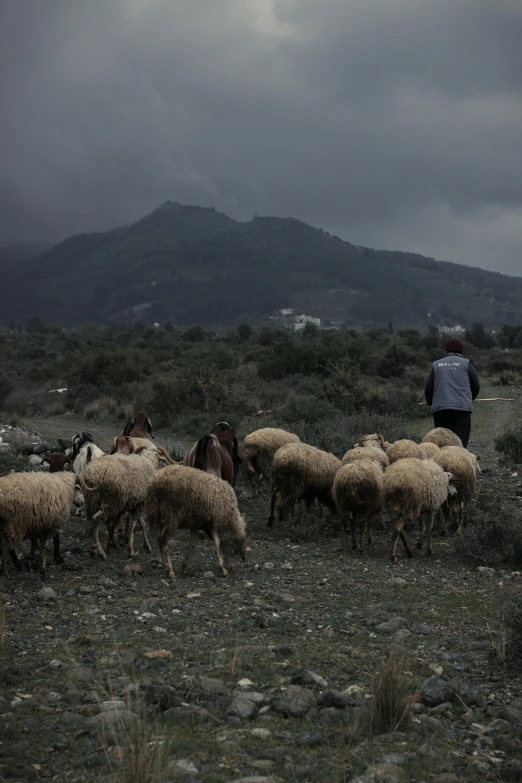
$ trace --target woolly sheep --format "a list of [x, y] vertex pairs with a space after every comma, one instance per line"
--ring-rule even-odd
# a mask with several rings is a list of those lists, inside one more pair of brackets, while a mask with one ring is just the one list
[[449, 498], [447, 503], [442, 508], [444, 533], [449, 517], [455, 517], [457, 525], [457, 535], [461, 535], [462, 531], [465, 506], [472, 500], [476, 492], [476, 482], [477, 464], [476, 457], [463, 447], [453, 446], [448, 446], [441, 449], [434, 460], [442, 469], [454, 475], [456, 484], [456, 493]]
[[232, 559], [239, 555], [244, 561], [247, 549], [245, 522], [239, 512], [235, 493], [232, 487], [220, 478], [195, 468], [175, 465], [166, 468], [158, 473], [151, 482], [146, 499], [146, 514], [151, 534], [157, 537], [163, 564], [167, 577], [171, 579], [175, 578], [168, 550], [169, 539], [177, 528], [188, 529], [190, 533], [189, 546], [181, 568], [182, 573], [186, 573], [191, 553], [197, 541], [199, 531], [203, 531], [214, 543], [222, 576], [226, 576]]
[[335, 511], [332, 493], [332, 488], [335, 476], [341, 465], [340, 460], [332, 454], [302, 443], [291, 443], [279, 448], [274, 457], [272, 469], [273, 473], [271, 505], [268, 526], [272, 527], [274, 520], [274, 508], [278, 507], [279, 519], [283, 518], [285, 509], [290, 507], [297, 501], [303, 499], [308, 509], [316, 498], [321, 503]]
[[343, 466], [361, 460], [370, 460], [379, 465], [382, 471], [390, 464], [388, 456], [381, 448], [373, 447], [356, 446], [345, 453], [341, 461]]
[[396, 552], [397, 538], [400, 536], [408, 557], [412, 556], [404, 531], [404, 526], [407, 520], [420, 519], [420, 537], [416, 547], [422, 550], [425, 528], [422, 513], [428, 513], [428, 554], [432, 553], [431, 541], [433, 522], [436, 513], [449, 496], [455, 493], [452, 474], [445, 471], [431, 459], [421, 460], [414, 458], [403, 458], [391, 464], [384, 474], [384, 501], [386, 509], [394, 515], [394, 525], [390, 555], [392, 562], [397, 562]]
[[54, 538], [55, 561], [63, 562], [59, 552], [59, 531], [68, 519], [71, 505], [75, 496], [75, 478], [72, 473], [58, 472], [51, 475], [45, 473], [35, 472], [33, 473], [14, 473], [0, 478], [0, 556], [2, 563], [2, 572], [6, 576], [6, 566], [5, 559], [8, 553], [18, 566], [18, 562], [14, 550], [24, 538], [38, 539], [42, 542], [40, 571], [43, 578], [46, 571], [46, 544], [49, 539]]
[[423, 457], [422, 453], [418, 444], [413, 441], [406, 439], [401, 439], [389, 445], [386, 449], [386, 453], [389, 459], [390, 464], [406, 458], [411, 458], [422, 459]]
[[[352, 549], [358, 549], [360, 554], [364, 555], [364, 540], [366, 530], [368, 534], [368, 543], [373, 543], [372, 532], [372, 517], [376, 514], [381, 512], [384, 500], [383, 481], [383, 472], [381, 466], [374, 460], [359, 460], [343, 465], [336, 474], [333, 486], [333, 495], [339, 516], [344, 523], [347, 530], [351, 527]], [[357, 524], [359, 528], [359, 543], [357, 547], [355, 529]]]
[[439, 453], [440, 449], [436, 444], [429, 442], [422, 442], [419, 446], [423, 459], [432, 459]]
[[463, 446], [461, 439], [455, 433], [448, 429], [443, 427], [438, 427], [428, 432], [424, 437], [422, 443], [433, 443], [441, 448], [445, 446]]
[[370, 447], [379, 449], [384, 450], [385, 446], [385, 442], [383, 436], [380, 434], [367, 434], [362, 436], [356, 446], [365, 447]]
[[[114, 533], [124, 514], [129, 513], [134, 520], [141, 515], [148, 487], [156, 471], [160, 466], [160, 461], [165, 458], [158, 449], [145, 449], [142, 454], [131, 453], [130, 455], [118, 454], [104, 456], [90, 463], [79, 477], [85, 501], [85, 507], [92, 534], [92, 545], [91, 554], [93, 558], [97, 553], [104, 561], [107, 556], [100, 543], [98, 530], [99, 522], [104, 519], [109, 533], [107, 548], [115, 548]], [[132, 530], [129, 539], [129, 556], [134, 556]]]
[[290, 443], [300, 443], [300, 438], [296, 435], [288, 432], [282, 429], [272, 428], [264, 428], [255, 431], [246, 436], [244, 440], [243, 455], [243, 459], [250, 475], [261, 481], [269, 479], [271, 475], [272, 463], [275, 454], [280, 447]]

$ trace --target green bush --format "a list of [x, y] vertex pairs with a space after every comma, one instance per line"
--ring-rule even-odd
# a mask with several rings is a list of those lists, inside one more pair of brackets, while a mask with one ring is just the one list
[[518, 509], [506, 502], [504, 496], [493, 493], [480, 495], [477, 503], [469, 505], [465, 517], [465, 524], [462, 536], [455, 539], [455, 549], [462, 559], [474, 565], [481, 566], [518, 568], [522, 566], [522, 527], [520, 523], [520, 513]]
[[502, 435], [495, 440], [495, 449], [514, 463], [518, 464], [522, 463], [522, 428], [506, 430]]

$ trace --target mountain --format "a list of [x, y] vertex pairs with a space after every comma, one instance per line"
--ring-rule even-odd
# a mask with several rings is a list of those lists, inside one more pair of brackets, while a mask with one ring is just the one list
[[0, 269], [15, 263], [33, 258], [49, 249], [53, 244], [42, 241], [23, 242], [23, 241], [0, 247]]
[[428, 323], [467, 324], [479, 319], [492, 328], [518, 319], [522, 304], [522, 279], [397, 251], [381, 251], [359, 247], [292, 218], [256, 217], [248, 222], [238, 222], [212, 209], [167, 202], [136, 223], [106, 232], [76, 235], [34, 256], [1, 261], [4, 278], [2, 312], [4, 322], [25, 320], [33, 316], [68, 326], [87, 321], [142, 320], [147, 322], [171, 320], [175, 324], [225, 325], [257, 316], [264, 317], [282, 307], [301, 308], [304, 312], [353, 326], [379, 324], [425, 327]]

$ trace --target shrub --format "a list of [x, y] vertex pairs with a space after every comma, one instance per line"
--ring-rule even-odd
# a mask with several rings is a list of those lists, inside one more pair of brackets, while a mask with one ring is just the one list
[[283, 407], [279, 410], [279, 417], [282, 423], [291, 425], [295, 422], [303, 422], [307, 424], [313, 424], [338, 415], [336, 408], [329, 402], [311, 395], [296, 395], [291, 397]]
[[92, 419], [102, 413], [111, 414], [111, 415], [115, 413], [117, 408], [117, 402], [112, 396], [104, 396], [88, 404], [84, 408], [84, 414], [87, 419]]
[[522, 599], [518, 598], [518, 600], [507, 607], [504, 620], [506, 631], [506, 650], [508, 657], [514, 660], [522, 660]]
[[522, 566], [522, 527], [520, 523], [520, 512], [505, 500], [503, 496], [496, 494], [480, 495], [477, 503], [470, 506], [466, 518], [466, 523], [462, 535], [455, 540], [455, 548], [458, 554], [466, 561], [475, 565], [518, 567]]
[[522, 428], [506, 430], [502, 435], [495, 440], [495, 449], [500, 453], [516, 464], [522, 463]]

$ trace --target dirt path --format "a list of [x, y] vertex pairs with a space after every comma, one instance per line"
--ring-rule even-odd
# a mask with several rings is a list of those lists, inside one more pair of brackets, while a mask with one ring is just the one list
[[[348, 781], [377, 765], [387, 781], [455, 783], [448, 773], [467, 781], [522, 779], [522, 683], [520, 672], [492, 655], [506, 603], [522, 596], [520, 573], [483, 571], [464, 566], [453, 553], [453, 539], [436, 538], [433, 558], [417, 552], [411, 561], [400, 551], [397, 567], [388, 562], [389, 531], [378, 531], [365, 559], [354, 556], [345, 537], [324, 513], [266, 528], [268, 496], [255, 494], [241, 477], [239, 503], [247, 521], [252, 549], [247, 562], [227, 579], [218, 578], [215, 555], [209, 542], [198, 542], [188, 577], [166, 583], [156, 554], [139, 553], [131, 571], [122, 547], [104, 563], [90, 559], [87, 534], [80, 519], [72, 519], [63, 537], [67, 567], [50, 566], [47, 585], [55, 594], [45, 598], [38, 575], [24, 570], [0, 588], [9, 602], [0, 669], [0, 775], [14, 779], [48, 778], [79, 783], [105, 777], [121, 767], [121, 751], [113, 743], [125, 742], [126, 726], [134, 719], [136, 745], [167, 739], [166, 760], [171, 763], [169, 777], [224, 783], [252, 775], [266, 781]], [[373, 678], [393, 639], [407, 645], [407, 663], [399, 669], [413, 701], [411, 719], [397, 732], [372, 734], [367, 723]], [[500, 465], [491, 447], [493, 436], [520, 415], [520, 396], [516, 401], [476, 410], [471, 447], [480, 452], [489, 471], [481, 480], [481, 489], [502, 481], [508, 489], [520, 480]], [[177, 571], [188, 540], [181, 533], [170, 546]], [[62, 436], [85, 428], [84, 421], [58, 422]], [[106, 446], [113, 432], [92, 424], [88, 427]], [[55, 435], [54, 421], [32, 421], [45, 436]], [[369, 783], [378, 775], [375, 768], [363, 779]]]

